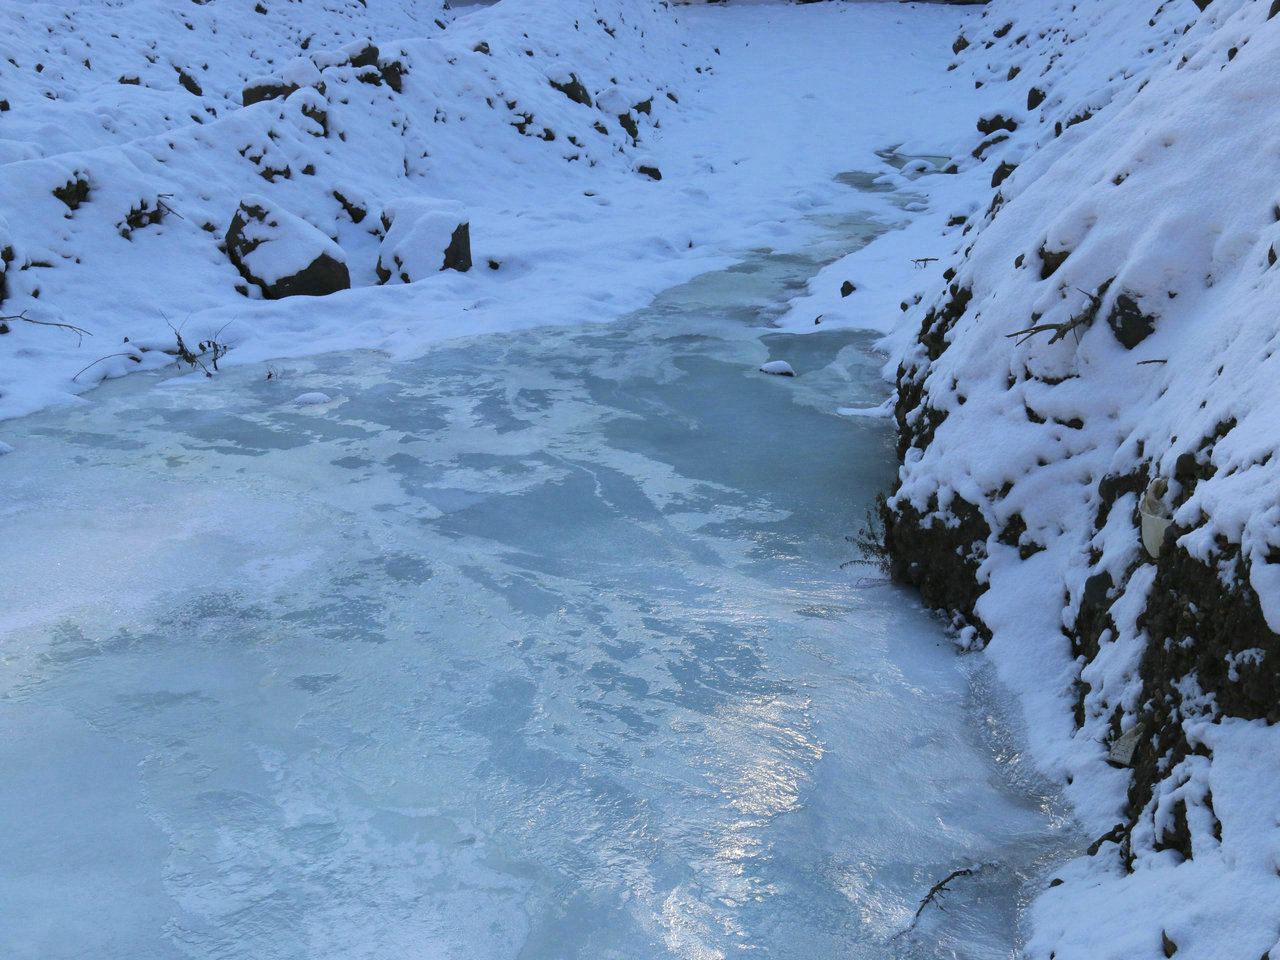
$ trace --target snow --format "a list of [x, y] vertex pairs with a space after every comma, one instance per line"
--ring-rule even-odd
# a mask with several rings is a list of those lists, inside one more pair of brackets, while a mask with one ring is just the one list
[[794, 368], [787, 361], [781, 360], [767, 361], [759, 368], [761, 372], [774, 375], [793, 377], [796, 375]]
[[294, 397], [291, 403], [298, 406], [317, 405], [329, 403], [333, 400], [328, 394], [317, 391], [311, 391]]

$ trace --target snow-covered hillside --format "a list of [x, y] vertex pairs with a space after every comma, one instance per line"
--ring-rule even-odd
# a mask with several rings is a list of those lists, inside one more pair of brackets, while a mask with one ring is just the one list
[[994, 0], [955, 42], [956, 66], [987, 98], [961, 176], [981, 179], [985, 199], [953, 218], [940, 276], [923, 296], [908, 298], [896, 345], [901, 474], [888, 518], [895, 573], [955, 616], [963, 641], [986, 649], [1027, 706], [1033, 745], [1045, 770], [1060, 780], [1099, 842], [1038, 900], [1032, 956], [1261, 957], [1276, 949], [1280, 925], [1280, 728], [1280, 533], [1280, 362], [1275, 304], [1280, 297], [1280, 193], [1277, 189], [1280, 22], [1276, 5], [1256, 0], [1109, 2]]
[[[115, 5], [88, 1], [7, 9], [0, 77], [0, 151], [5, 189], [0, 204], [0, 313], [0, 418], [64, 400], [107, 376], [172, 363], [181, 336], [193, 352], [203, 343], [208, 361], [224, 346], [242, 347], [244, 360], [358, 344], [391, 349], [429, 339], [467, 308], [471, 332], [543, 322], [555, 303], [572, 319], [586, 311], [555, 299], [566, 238], [579, 238], [589, 217], [608, 222], [585, 184], [583, 169], [601, 165], [614, 177], [651, 183], [641, 144], [679, 97], [671, 87], [703, 69], [672, 13], [649, 3], [505, 0], [501, 8], [474, 8], [456, 19], [439, 4], [281, 3], [277, 0]], [[429, 254], [407, 264], [399, 250], [406, 242], [434, 244], [439, 261], [455, 227], [471, 219], [476, 266], [495, 277], [488, 285], [452, 270], [443, 278]], [[282, 292], [272, 284], [306, 269], [321, 250], [334, 260], [319, 292], [391, 282], [389, 290], [278, 304], [261, 301]], [[543, 283], [523, 292], [543, 313], [513, 321], [499, 280], [521, 275], [535, 256], [545, 271]], [[227, 234], [242, 204], [264, 215], [227, 255]], [[424, 205], [456, 216], [445, 232], [424, 214]], [[423, 278], [432, 282], [409, 293], [391, 288]], [[549, 194], [566, 207], [543, 219]]]

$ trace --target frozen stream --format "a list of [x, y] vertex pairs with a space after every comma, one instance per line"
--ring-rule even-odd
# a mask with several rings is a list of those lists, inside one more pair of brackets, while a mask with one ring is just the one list
[[[838, 416], [836, 407], [876, 405], [884, 394], [868, 335], [831, 331], [798, 338], [769, 333], [761, 319], [827, 255], [819, 246], [810, 256], [768, 255], [669, 291], [648, 310], [617, 324], [452, 341], [407, 364], [359, 353], [223, 372], [216, 379], [131, 377], [94, 393], [92, 404], [7, 425], [0, 572], [0, 824], [0, 941], [9, 960], [140, 958], [579, 960], [678, 958], [1007, 957], [1016, 952], [1021, 884], [1059, 851], [1070, 829], [1005, 739], [1001, 699], [978, 667], [957, 657], [935, 623], [868, 567], [840, 568], [871, 498], [892, 476], [888, 422]], [[944, 900], [908, 929], [921, 896], [952, 869], [975, 866]], [[789, 380], [756, 372], [765, 359], [788, 359], [801, 376]], [[333, 398], [315, 406], [289, 402], [315, 390]]]

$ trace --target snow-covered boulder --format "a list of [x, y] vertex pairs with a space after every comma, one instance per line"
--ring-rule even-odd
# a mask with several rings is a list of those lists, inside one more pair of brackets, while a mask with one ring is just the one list
[[336, 243], [315, 227], [258, 195], [249, 195], [241, 202], [226, 235], [227, 254], [244, 278], [261, 289], [267, 300], [297, 295], [321, 296], [350, 287], [350, 278], [343, 251]]
[[408, 283], [428, 277], [448, 268], [464, 272], [472, 267], [469, 230], [465, 209], [461, 203], [430, 198], [415, 197], [395, 201], [384, 208], [382, 220], [386, 235], [380, 249], [377, 271], [380, 281], [385, 283], [395, 279]]
[[796, 376], [794, 369], [787, 361], [782, 360], [768, 361], [759, 368], [760, 372], [773, 375], [791, 377]]

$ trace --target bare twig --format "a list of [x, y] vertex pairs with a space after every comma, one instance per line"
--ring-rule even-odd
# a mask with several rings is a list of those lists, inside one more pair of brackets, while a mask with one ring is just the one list
[[939, 259], [935, 257], [923, 257], [921, 258], [913, 258], [911, 262], [920, 268], [926, 267], [930, 262], [935, 262]]
[[61, 328], [69, 330], [77, 334], [78, 338], [78, 344], [82, 342], [83, 336], [93, 336], [91, 332], [85, 329], [69, 324], [58, 322], [38, 320], [27, 317], [25, 311], [16, 315], [12, 315], [0, 316], [0, 321], [20, 320], [31, 324], [49, 326]]
[[[1035, 325], [1012, 333], [1006, 334], [1006, 338], [1017, 339], [1016, 344], [1020, 345], [1038, 333], [1054, 332], [1048, 343], [1053, 344], [1063, 339], [1070, 333], [1081, 327], [1090, 325], [1096, 318], [1102, 304], [1102, 296], [1080, 288], [1076, 288], [1088, 298], [1090, 302], [1088, 307], [1078, 314], [1061, 323], [1052, 323]], [[1103, 290], [1107, 287], [1104, 283]]]
[[1160, 364], [1167, 363], [1167, 359], [1149, 359], [1142, 361], [1137, 361], [1138, 365], [1156, 364]]
[[141, 363], [142, 359], [138, 354], [131, 352], [117, 352], [97, 359], [83, 368], [70, 378], [73, 382], [82, 374], [97, 364], [114, 357], [126, 357], [137, 363]]
[[169, 205], [165, 201], [172, 198], [173, 194], [168, 194], [159, 194], [157, 197], [157, 206], [167, 213], [176, 216], [180, 219], [186, 219]]

